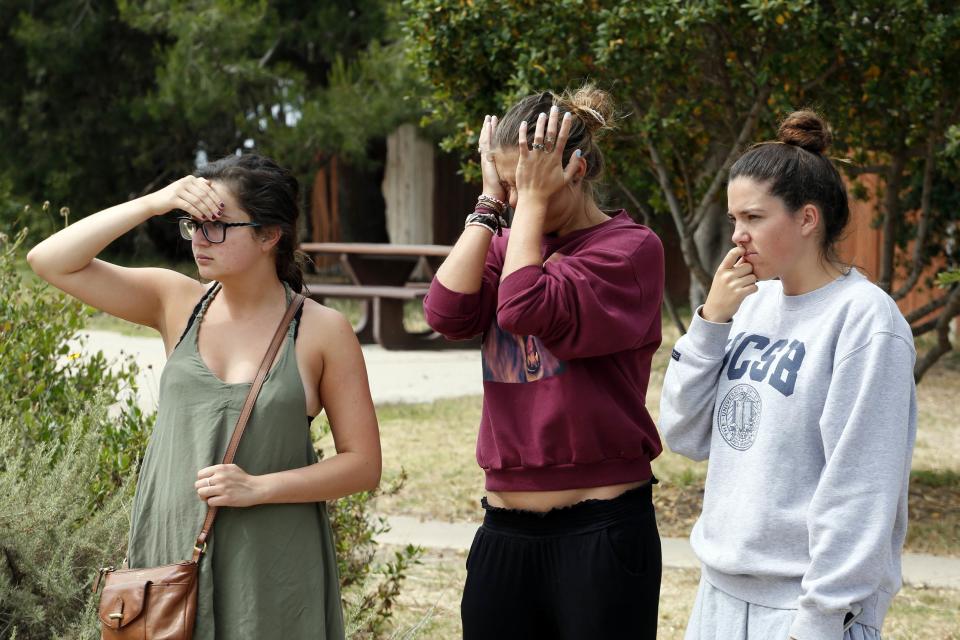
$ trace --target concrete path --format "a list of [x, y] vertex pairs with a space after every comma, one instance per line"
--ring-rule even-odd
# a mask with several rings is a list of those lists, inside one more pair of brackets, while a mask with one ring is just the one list
[[[418, 517], [402, 516], [386, 516], [391, 530], [375, 538], [379, 543], [397, 545], [413, 544], [429, 549], [450, 549], [464, 551], [468, 550], [480, 523], [466, 522], [453, 523], [433, 521], [421, 521]], [[960, 589], [960, 559], [913, 553], [905, 553], [902, 558], [904, 582], [911, 585], [955, 589]], [[700, 563], [691, 548], [688, 540], [683, 538], [661, 538], [664, 569], [699, 569]]]
[[[481, 394], [482, 388], [480, 355], [478, 350], [418, 351], [388, 351], [376, 345], [366, 345], [363, 349], [374, 404], [431, 402], [436, 399]], [[133, 355], [141, 370], [138, 379], [140, 406], [146, 410], [155, 410], [157, 405], [159, 378], [166, 360], [162, 340], [158, 337], [144, 337], [128, 336], [113, 332], [92, 330], [81, 332], [86, 338], [85, 352], [102, 351], [108, 360], [115, 360], [125, 355]]]

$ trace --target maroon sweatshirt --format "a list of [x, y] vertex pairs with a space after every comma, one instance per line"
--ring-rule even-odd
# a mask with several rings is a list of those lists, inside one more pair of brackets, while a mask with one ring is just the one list
[[449, 338], [464, 339], [483, 333], [482, 355], [484, 386], [483, 410], [477, 445], [477, 460], [485, 472], [487, 491], [539, 491], [595, 487], [650, 479], [650, 461], [662, 451], [659, 435], [644, 403], [653, 355], [661, 343], [661, 305], [664, 277], [663, 247], [657, 235], [621, 211], [609, 221], [559, 237], [543, 237], [544, 266], [527, 266], [500, 280], [509, 232], [493, 239], [487, 256], [480, 291], [472, 294], [453, 293], [435, 278], [423, 303], [427, 322], [435, 330]]

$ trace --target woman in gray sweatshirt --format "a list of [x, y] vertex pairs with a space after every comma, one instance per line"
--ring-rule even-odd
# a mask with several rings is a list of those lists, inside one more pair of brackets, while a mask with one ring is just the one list
[[702, 565], [702, 577], [686, 640], [794, 639], [805, 640], [878, 639], [886, 611], [901, 582], [900, 556], [906, 530], [909, 470], [916, 429], [916, 396], [912, 372], [915, 355], [911, 329], [890, 297], [859, 273], [839, 261], [833, 249], [850, 216], [842, 177], [824, 153], [831, 139], [826, 123], [811, 111], [792, 113], [781, 126], [777, 140], [753, 146], [731, 167], [728, 203], [734, 245], [717, 271], [705, 304], [695, 311], [688, 333], [677, 342], [663, 385], [660, 426], [670, 449], [695, 460], [709, 459], [703, 509], [690, 538]]

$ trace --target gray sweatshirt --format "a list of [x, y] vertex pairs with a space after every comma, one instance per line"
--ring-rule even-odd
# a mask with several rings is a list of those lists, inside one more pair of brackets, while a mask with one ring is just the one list
[[719, 589], [745, 601], [769, 607], [799, 609], [790, 634], [799, 640], [841, 640], [844, 615], [859, 612], [858, 622], [880, 629], [888, 606], [901, 585], [900, 555], [906, 531], [909, 470], [916, 430], [916, 397], [912, 369], [916, 356], [910, 328], [891, 298], [853, 269], [849, 274], [805, 295], [785, 296], [780, 281], [759, 282], [759, 292], [747, 297], [731, 323], [710, 323], [696, 313], [687, 334], [677, 342], [665, 377], [660, 408], [660, 427], [670, 449], [695, 460], [709, 459], [702, 514], [693, 529], [690, 542], [703, 565], [703, 578]]

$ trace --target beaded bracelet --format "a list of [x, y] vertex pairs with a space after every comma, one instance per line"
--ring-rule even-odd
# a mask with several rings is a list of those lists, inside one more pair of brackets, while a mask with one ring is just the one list
[[478, 204], [487, 204], [495, 208], [498, 214], [502, 214], [508, 205], [506, 203], [494, 197], [487, 194], [481, 194], [478, 198]]

